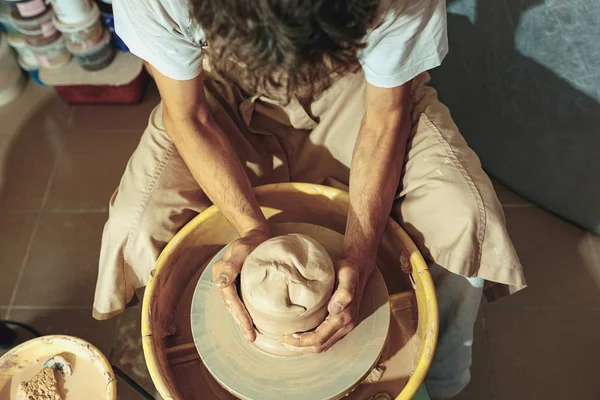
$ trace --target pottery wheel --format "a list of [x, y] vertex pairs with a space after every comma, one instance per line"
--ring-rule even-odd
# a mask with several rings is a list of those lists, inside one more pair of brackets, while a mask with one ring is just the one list
[[[208, 264], [196, 286], [192, 302], [191, 327], [195, 344], [205, 366], [221, 386], [239, 398], [253, 400], [309, 399], [320, 400], [339, 399], [355, 388], [369, 373], [377, 362], [384, 346], [390, 322], [390, 310], [386, 285], [379, 271], [375, 270], [366, 287], [360, 310], [360, 322], [353, 331], [324, 353], [285, 358], [272, 356], [262, 352], [253, 345], [245, 341], [227, 310], [218, 289], [211, 284], [212, 266], [224, 253], [225, 247]], [[343, 236], [334, 231], [314, 225], [295, 223], [283, 223], [272, 226], [273, 235], [299, 233], [312, 237], [326, 248], [333, 260], [339, 259], [342, 246]]]

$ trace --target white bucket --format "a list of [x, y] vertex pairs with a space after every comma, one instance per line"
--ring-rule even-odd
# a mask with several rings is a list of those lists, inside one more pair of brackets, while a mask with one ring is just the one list
[[64, 24], [78, 24], [84, 22], [88, 17], [92, 9], [92, 2], [89, 0], [50, 0], [54, 10], [57, 20]]
[[65, 40], [61, 36], [59, 39], [52, 43], [42, 46], [30, 46], [30, 48], [33, 52], [40, 66], [43, 67], [53, 69], [59, 68], [68, 63], [71, 58], [71, 55], [65, 46]]
[[44, 0], [5, 0], [5, 4], [10, 8], [12, 16], [14, 17], [27, 18], [31, 18], [39, 15], [43, 13], [47, 10], [47, 6]]
[[102, 40], [97, 43], [93, 46], [89, 47], [78, 45], [74, 45], [68, 42], [67, 41], [66, 46], [69, 51], [77, 60], [80, 65], [86, 70], [95, 71], [105, 68], [113, 62], [116, 53], [111, 44], [111, 36], [109, 31], [105, 30]]
[[25, 36], [25, 40], [31, 45], [36, 46], [42, 46], [50, 43], [54, 41], [60, 36], [60, 32], [55, 28], [53, 22], [52, 23], [53, 13], [49, 8], [47, 11], [35, 17], [26, 19], [14, 18], [14, 22], [20, 32]]
[[104, 28], [101, 23], [100, 18], [100, 12], [98, 6], [94, 3], [85, 17], [85, 19], [76, 24], [66, 24], [58, 20], [56, 14], [53, 20], [53, 24], [63, 35], [67, 41], [76, 46], [89, 47], [93, 47], [103, 38]]
[[8, 104], [17, 98], [21, 92], [23, 88], [25, 80], [22, 72], [18, 65], [14, 55], [11, 50], [6, 37], [3, 33], [0, 33], [0, 105]]
[[19, 61], [26, 65], [38, 67], [38, 63], [33, 52], [31, 50], [23, 37], [12, 37], [8, 36], [8, 43], [17, 53], [19, 57]]

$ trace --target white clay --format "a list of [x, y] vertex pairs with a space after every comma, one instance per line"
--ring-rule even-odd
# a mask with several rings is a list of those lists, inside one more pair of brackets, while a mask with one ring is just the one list
[[326, 249], [313, 239], [298, 233], [273, 238], [261, 244], [248, 256], [242, 268], [241, 281], [241, 291], [243, 300], [254, 323], [260, 332], [282, 335], [308, 331], [318, 326], [327, 315], [327, 305], [332, 293], [335, 277], [334, 265]]

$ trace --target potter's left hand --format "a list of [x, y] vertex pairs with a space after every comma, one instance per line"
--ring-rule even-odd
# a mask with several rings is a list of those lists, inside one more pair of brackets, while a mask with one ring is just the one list
[[363, 265], [356, 261], [348, 259], [341, 259], [336, 264], [337, 287], [328, 305], [329, 314], [324, 322], [313, 331], [298, 335], [286, 335], [283, 340], [296, 351], [304, 353], [320, 353], [328, 349], [356, 327], [358, 323], [358, 312], [366, 284], [374, 267], [373, 265]]

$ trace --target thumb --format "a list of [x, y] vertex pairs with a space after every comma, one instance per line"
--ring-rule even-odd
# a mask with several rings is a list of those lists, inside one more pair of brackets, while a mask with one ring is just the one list
[[241, 263], [236, 263], [235, 260], [226, 260], [223, 258], [213, 265], [212, 278], [213, 276], [213, 283], [219, 288], [223, 288], [227, 287], [233, 283], [237, 277], [241, 269], [242, 265]]
[[359, 280], [359, 274], [356, 268], [341, 259], [338, 265], [337, 277], [338, 281], [338, 286], [331, 299], [328, 306], [329, 314], [336, 315], [342, 312], [354, 299]]
[[229, 245], [224, 254], [223, 258], [213, 265], [213, 281], [216, 286], [220, 288], [225, 288], [235, 281], [242, 268], [245, 259], [256, 246], [254, 243], [250, 243], [244, 238], [240, 238]]

